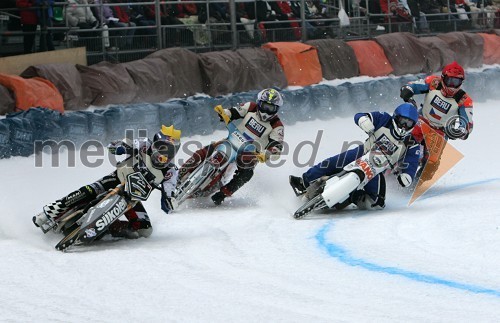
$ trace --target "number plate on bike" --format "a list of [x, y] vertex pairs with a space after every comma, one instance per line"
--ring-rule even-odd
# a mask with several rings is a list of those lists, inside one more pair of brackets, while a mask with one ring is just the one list
[[132, 198], [144, 201], [148, 199], [153, 189], [153, 188], [147, 181], [144, 177], [142, 173], [138, 172], [127, 175], [127, 190]]

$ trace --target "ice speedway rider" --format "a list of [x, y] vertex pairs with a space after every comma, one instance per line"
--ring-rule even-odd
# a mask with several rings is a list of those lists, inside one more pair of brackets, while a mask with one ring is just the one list
[[[91, 184], [86, 185], [62, 198], [44, 206], [42, 212], [32, 218], [34, 223], [38, 228], [47, 225], [55, 225], [58, 218], [66, 212], [80, 205], [87, 204], [94, 200], [97, 196], [114, 188], [125, 181], [127, 175], [136, 171], [140, 171], [153, 187], [160, 189], [162, 193], [161, 202], [162, 209], [168, 213], [172, 208], [172, 196], [178, 176], [178, 171], [174, 164], [174, 157], [179, 148], [181, 131], [170, 127], [162, 126], [161, 130], [153, 136], [153, 140], [146, 138], [140, 138], [132, 140], [126, 138], [122, 140], [111, 142], [107, 147], [110, 153], [116, 155], [129, 155], [126, 159], [118, 163], [114, 172]], [[125, 213], [126, 221], [117, 220], [110, 225], [109, 232], [112, 236], [130, 238], [149, 237], [152, 232], [152, 226], [146, 211], [141, 202], [138, 202], [134, 208]]]
[[[414, 139], [411, 133], [418, 120], [418, 113], [415, 106], [406, 102], [396, 108], [392, 116], [385, 112], [357, 113], [354, 117], [355, 123], [370, 136], [363, 144], [332, 157], [326, 159], [308, 170], [300, 177], [290, 175], [290, 184], [297, 195], [304, 194], [311, 183], [325, 176], [331, 176], [341, 172], [343, 167], [357, 159], [369, 151], [376, 143], [390, 158], [391, 164], [395, 166], [393, 173], [397, 175], [397, 180], [402, 187], [409, 187], [413, 181], [418, 165], [420, 154], [420, 146]], [[336, 208], [344, 208], [352, 203], [361, 209], [381, 209], [385, 207], [386, 186], [384, 174], [382, 172], [366, 184], [363, 189], [353, 192], [348, 200]]]
[[[424, 101], [422, 107], [419, 111], [419, 122], [413, 131], [413, 135], [419, 143], [425, 145], [424, 136], [426, 133], [422, 127], [422, 123], [427, 124], [445, 139], [459, 139], [466, 140], [472, 131], [473, 127], [473, 101], [461, 87], [465, 77], [464, 69], [455, 61], [443, 68], [441, 76], [432, 75], [420, 80], [406, 84], [400, 90], [400, 96], [406, 103], [413, 99], [414, 94], [425, 94]], [[438, 149], [424, 149], [424, 154], [422, 164], [429, 163], [424, 180], [431, 178], [439, 166], [440, 157], [441, 153], [444, 148], [444, 140], [440, 140], [435, 143], [439, 144]], [[429, 155], [429, 151], [435, 152]]]
[[[283, 147], [284, 133], [284, 127], [278, 115], [278, 111], [283, 104], [283, 99], [281, 94], [275, 89], [271, 88], [267, 88], [258, 93], [256, 102], [250, 101], [228, 109], [224, 109], [224, 113], [228, 115], [231, 121], [241, 119], [237, 127], [242, 134], [251, 138], [258, 147], [263, 147], [265, 151], [263, 155], [265, 160], [260, 160], [262, 162], [269, 158], [274, 161], [279, 158]], [[253, 177], [255, 167], [259, 161], [256, 154], [248, 152], [240, 152], [237, 158], [236, 163], [237, 168], [232, 179], [227, 184], [222, 186], [219, 191], [212, 195], [211, 199], [217, 205], [222, 204], [226, 197], [231, 196]], [[204, 160], [211, 154], [218, 143], [215, 142], [195, 152], [192, 157], [185, 162], [181, 167], [179, 171], [180, 182], [185, 178]]]

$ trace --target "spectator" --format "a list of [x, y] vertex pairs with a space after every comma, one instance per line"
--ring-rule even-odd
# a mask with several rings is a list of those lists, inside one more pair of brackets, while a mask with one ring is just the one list
[[[183, 32], [182, 34], [183, 23], [177, 17], [178, 11], [176, 5], [170, 4], [160, 4], [160, 17], [162, 25], [173, 26], [178, 26], [176, 27], [168, 27], [163, 29], [165, 32], [165, 43], [167, 47], [172, 46], [180, 46], [182, 40]], [[149, 8], [153, 11], [155, 10], [155, 6], [150, 4]]]
[[38, 18], [35, 9], [33, 9], [35, 0], [16, 0], [16, 6], [20, 9], [20, 13], [23, 35], [24, 54], [34, 53], [34, 47], [36, 35], [36, 31], [38, 23]]
[[[250, 40], [254, 40], [255, 38], [255, 18], [253, 14], [246, 11], [246, 8], [245, 3], [239, 2], [241, 3], [237, 3], [236, 11], [237, 17], [237, 21], [243, 25], [237, 27], [240, 32], [242, 30], [241, 27], [246, 31], [247, 36], [243, 36], [239, 32], [240, 37], [240, 41], [243, 41], [241, 40], [247, 38]], [[250, 18], [250, 16], [253, 16], [253, 19]]]
[[[308, 37], [314, 37], [319, 34], [320, 34], [316, 27], [321, 25], [321, 24], [317, 22], [313, 22], [307, 21], [305, 23], [307, 31]], [[290, 1], [290, 6], [295, 17], [296, 17], [301, 20], [301, 6], [300, 1]], [[308, 20], [317, 18], [316, 16], [309, 11], [309, 8], [306, 2], [306, 6], [304, 9], [305, 15], [305, 19], [309, 19]]]
[[465, 21], [469, 21], [470, 17], [470, 8], [465, 2], [465, 0], [450, 0], [450, 8], [452, 12], [456, 13], [455, 17], [460, 20]]
[[[131, 48], [133, 43], [135, 31], [136, 24], [130, 20], [129, 11], [130, 13], [130, 7], [127, 5], [116, 5], [112, 7], [114, 17], [118, 19], [118, 21], [115, 20], [110, 22], [109, 26], [112, 28], [121, 28], [132, 27], [129, 29], [124, 29], [119, 32], [121, 48]], [[129, 0], [116, 0], [116, 3], [125, 3]]]
[[414, 24], [416, 27], [418, 32], [428, 33], [430, 31], [426, 16], [424, 12], [422, 12], [421, 8], [421, 4], [422, 0], [408, 0], [408, 4], [409, 8], [414, 20]]
[[[76, 27], [83, 30], [94, 29], [98, 27], [99, 22], [92, 12], [91, 8], [88, 5], [88, 0], [68, 0], [68, 4], [64, 9], [64, 16], [68, 26], [71, 27]], [[85, 31], [87, 32], [79, 32], [78, 36], [82, 38], [87, 50], [95, 50], [100, 46], [95, 46], [97, 40], [100, 34], [99, 32]]]
[[[471, 8], [471, 12], [481, 12], [480, 14], [472, 15], [473, 26], [475, 22], [478, 28], [482, 28], [482, 26], [489, 28], [500, 28], [500, 1], [498, 0], [496, 4], [491, 0], [471, 0], [467, 3]], [[481, 8], [485, 9], [486, 11], [485, 13]], [[481, 17], [481, 19], [477, 18]]]
[[[378, 15], [382, 14], [382, 11], [379, 0], [368, 0], [368, 4], [367, 6], [366, 1], [360, 0], [358, 0], [359, 2], [360, 11], [361, 15], [365, 16], [369, 15], [369, 22], [372, 24], [383, 24], [385, 21], [384, 17]], [[381, 27], [378, 29], [380, 29], [384, 28], [382, 26], [378, 26]]]
[[189, 31], [181, 30], [181, 35], [180, 36], [183, 41], [191, 43], [192, 38], [196, 44], [204, 46], [208, 44], [210, 39], [209, 33], [206, 29], [206, 26], [199, 23], [198, 6], [193, 3], [185, 3], [176, 5], [177, 17], [184, 24]]
[[[329, 18], [326, 12], [326, 7], [321, 5], [320, 1], [306, 1], [307, 8], [306, 12], [310, 15], [306, 15], [307, 19], [324, 19]], [[327, 33], [331, 31], [331, 28], [327, 28], [331, 25], [331, 21], [311, 21], [310, 23], [317, 28], [316, 36], [323, 37]], [[330, 35], [333, 36], [333, 34]]]
[[93, 0], [95, 5], [102, 5], [97, 7], [93, 7], [94, 16], [99, 20], [102, 25], [106, 24], [107, 26], [108, 24], [108, 27], [111, 22], [118, 22], [119, 19], [114, 17], [114, 13], [109, 4], [109, 0]]
[[483, 26], [479, 23], [479, 19], [478, 19], [481, 14], [481, 10], [480, 8], [482, 4], [482, 0], [481, 1], [477, 0], [468, 0], [464, 2], [469, 6], [471, 14], [470, 17], [471, 15], [472, 28], [479, 29], [483, 28]]
[[[100, 22], [102, 26], [105, 30], [102, 33], [107, 32], [107, 27], [112, 28], [122, 28], [130, 26], [125, 23], [121, 22], [117, 15], [113, 9], [114, 6], [110, 6], [115, 2], [108, 0], [93, 0], [96, 5], [102, 5], [94, 8], [94, 15]], [[123, 47], [127, 45], [127, 42], [129, 33], [134, 34], [135, 30], [133, 28], [131, 33], [129, 30], [123, 30], [113, 31], [113, 36], [118, 36], [120, 40], [118, 44], [114, 42], [113, 47], [108, 48], [117, 50], [120, 48], [116, 47], [120, 45]], [[132, 37], [129, 41], [130, 45], [133, 40]]]
[[386, 19], [387, 23], [395, 25], [398, 30], [396, 31], [407, 31], [411, 30], [411, 26], [413, 22], [413, 18], [406, 2], [404, 2], [401, 0], [380, 0], [380, 6], [383, 13], [387, 14]]
[[40, 51], [51, 51], [55, 49], [53, 43], [52, 37], [52, 33], [50, 29], [53, 25], [52, 21], [53, 15], [53, 10], [54, 0], [35, 0], [35, 6], [38, 7], [37, 12], [38, 22], [41, 27], [40, 46]]
[[88, 6], [88, 0], [68, 0], [68, 4], [64, 10], [64, 15], [67, 22], [68, 26], [73, 27], [78, 27], [82, 29], [89, 29], [97, 27], [98, 21]]
[[203, 24], [215, 24], [210, 27], [212, 42], [217, 43], [223, 43], [229, 40], [230, 34], [228, 30], [228, 26], [219, 24], [229, 23], [229, 16], [226, 4], [219, 2], [211, 2], [208, 7], [208, 14], [207, 11], [207, 7], [205, 4], [201, 4], [198, 8], [198, 21]]
[[[153, 10], [153, 16], [151, 16], [151, 11], [147, 9], [147, 6], [143, 5], [131, 5], [130, 18], [137, 26], [156, 26], [156, 18]], [[156, 35], [156, 28], [149, 28], [147, 29], [141, 29], [136, 32], [136, 36], [138, 34], [152, 35]], [[141, 0], [135, 0], [135, 2], [144, 2]]]
[[[268, 22], [289, 21], [288, 12], [293, 19], [299, 19], [294, 14], [289, 4], [286, 9], [280, 0], [279, 4], [273, 1], [257, 1], [255, 9], [257, 25], [261, 32], [263, 38], [267, 38], [267, 41], [277, 41], [290, 40], [293, 36], [290, 32], [290, 23], [266, 23]], [[301, 36], [300, 31], [296, 36]], [[285, 13], [281, 8], [285, 8]], [[268, 32], [270, 32], [270, 36], [267, 36]], [[296, 23], [297, 27], [298, 23]]]
[[34, 48], [36, 36], [37, 25], [41, 25], [40, 47], [40, 51], [54, 50], [54, 46], [52, 40], [52, 33], [48, 28], [52, 26], [52, 17], [53, 15], [52, 10], [53, 0], [16, 0], [16, 6], [21, 9], [20, 12], [23, 34], [24, 52], [26, 54], [34, 52]]

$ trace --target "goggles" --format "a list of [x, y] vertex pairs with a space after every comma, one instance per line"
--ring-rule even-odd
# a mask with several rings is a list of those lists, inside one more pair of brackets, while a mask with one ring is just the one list
[[261, 101], [259, 105], [259, 110], [264, 113], [270, 114], [274, 114], [278, 112], [279, 107], [278, 106], [267, 102]]
[[415, 125], [415, 122], [412, 120], [408, 118], [400, 116], [397, 116], [395, 122], [396, 120], [396, 125], [400, 128], [407, 130], [408, 130], [412, 129]]
[[157, 164], [167, 164], [169, 160], [168, 156], [162, 154], [158, 152], [154, 152], [151, 157], [153, 159], [154, 159]]
[[164, 165], [168, 164], [175, 154], [175, 147], [171, 142], [157, 141], [152, 144], [151, 148], [152, 152], [151, 157], [152, 161], [158, 165]]
[[463, 79], [461, 78], [454, 77], [444, 76], [443, 81], [444, 83], [447, 87], [456, 88], [460, 87], [462, 85]]

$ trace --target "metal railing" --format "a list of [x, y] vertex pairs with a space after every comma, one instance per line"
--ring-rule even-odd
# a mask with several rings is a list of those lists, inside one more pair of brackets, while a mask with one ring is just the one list
[[[68, 10], [68, 2], [56, 1], [53, 7], [59, 9], [58, 20], [50, 19], [50, 23], [41, 23], [36, 31], [28, 32], [0, 30], [0, 42], [3, 46], [15, 37], [26, 36], [34, 33], [39, 38], [51, 37], [55, 40], [54, 44], [56, 48], [86, 47], [89, 65], [101, 61], [123, 62], [142, 58], [157, 50], [172, 47], [182, 47], [198, 52], [258, 46], [265, 42], [286, 41], [306, 41], [310, 39], [334, 38], [341, 39], [367, 39], [385, 33], [404, 31], [412, 32], [419, 35], [427, 35], [450, 31], [483, 31], [488, 28], [473, 29], [467, 21], [460, 20], [456, 12], [429, 14], [425, 15], [429, 28], [425, 30], [418, 27], [415, 21], [402, 22], [396, 20], [393, 14], [370, 13], [366, 9], [363, 15], [358, 5], [347, 9], [351, 13], [349, 26], [342, 26], [337, 15], [339, 9], [338, 2], [325, 5], [326, 14], [321, 17], [310, 18], [306, 14], [306, 0], [299, 0], [300, 8], [299, 18], [291, 16], [274, 20], [259, 19], [256, 0], [242, 1], [208, 1], [194, 0], [181, 2], [177, 1], [152, 0], [150, 1], [121, 3], [92, 3], [79, 6], [90, 8], [99, 23], [92, 28], [82, 28], [70, 26], [68, 16], [63, 14]], [[142, 25], [136, 18], [134, 24], [117, 25], [105, 17], [105, 6], [120, 7], [126, 9], [141, 6], [153, 6], [155, 14], [154, 20], [150, 18], [146, 25]], [[202, 24], [195, 16], [185, 17], [167, 18], [165, 10], [170, 6], [185, 5], [193, 4], [206, 12], [207, 19]], [[225, 20], [212, 19], [213, 3], [223, 3], [229, 11]], [[254, 12], [247, 12], [247, 19], [240, 19], [239, 8], [247, 4], [254, 7]], [[18, 8], [2, 9], [10, 19], [19, 19]], [[42, 13], [41, 22], [47, 21], [48, 3], [42, 7], [30, 8]], [[482, 15], [494, 12], [481, 8], [480, 12], [468, 13]], [[277, 0], [269, 0], [268, 3], [277, 3]], [[349, 0], [350, 7], [354, 1]], [[366, 8], [369, 0], [365, 0]]]

